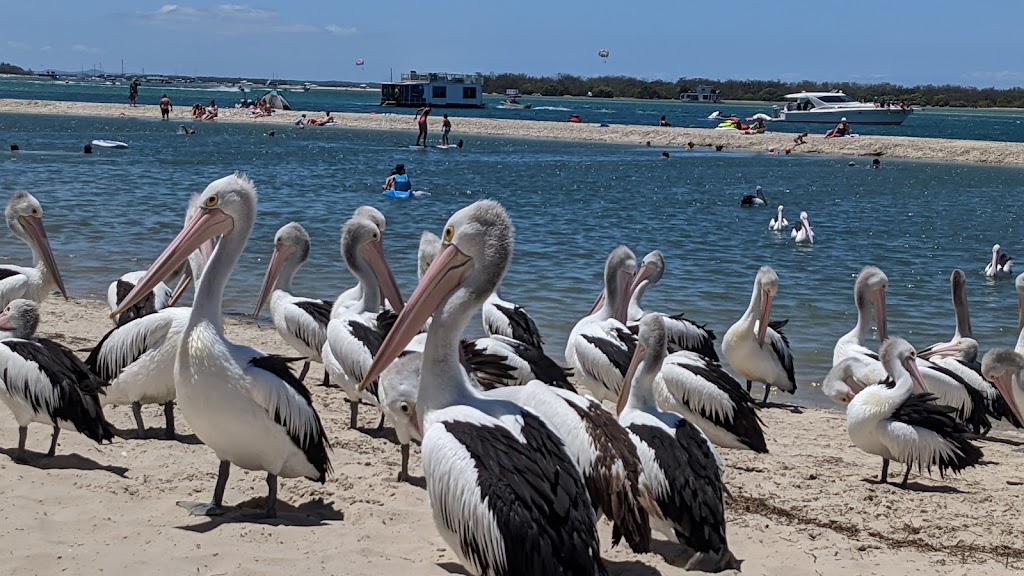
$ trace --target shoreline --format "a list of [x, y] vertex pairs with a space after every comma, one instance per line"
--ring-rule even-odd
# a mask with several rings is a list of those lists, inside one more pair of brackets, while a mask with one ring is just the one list
[[[722, 145], [725, 150], [767, 153], [771, 147], [781, 154], [785, 148], [792, 147], [795, 134], [770, 132], [758, 135], [745, 135], [736, 130], [628, 125], [577, 124], [530, 120], [457, 117], [458, 111], [453, 110], [453, 141], [473, 135], [551, 140], [595, 142], [642, 146], [649, 140], [653, 148], [684, 148], [691, 140], [699, 149]], [[1024, 143], [892, 136], [866, 136], [826, 140], [823, 136], [811, 134], [806, 139], [806, 143], [793, 149], [793, 155], [814, 155], [840, 158], [861, 157], [881, 157], [890, 159], [1014, 166], [1024, 166]], [[159, 111], [157, 105], [141, 105], [133, 108], [122, 104], [7, 99], [0, 99], [0, 113], [98, 117], [159, 120]], [[381, 113], [333, 113], [337, 127], [416, 133], [410, 115], [387, 113]], [[303, 112], [310, 118], [322, 117], [323, 111], [285, 111], [267, 118], [251, 118], [247, 109], [221, 108], [217, 122], [257, 123], [275, 127], [293, 125]], [[172, 111], [170, 123], [192, 124], [191, 106], [178, 106]], [[431, 133], [439, 134], [442, 109], [430, 121]]]

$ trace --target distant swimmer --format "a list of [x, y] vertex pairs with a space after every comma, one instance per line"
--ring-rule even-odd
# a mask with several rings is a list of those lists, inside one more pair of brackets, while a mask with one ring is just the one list
[[663, 153], [662, 151], [661, 158], [664, 159], [668, 159], [670, 158], [670, 154], [668, 151], [664, 151]]
[[745, 195], [741, 198], [740, 205], [743, 206], [765, 206], [769, 203], [764, 195], [762, 187], [758, 185], [755, 190], [755, 195]]
[[411, 181], [406, 173], [404, 164], [397, 164], [392, 171], [392, 175], [387, 179], [384, 185], [384, 190], [386, 191], [393, 190], [399, 192], [410, 192], [412, 189]]
[[457, 141], [456, 147], [460, 149], [464, 147], [464, 141], [461, 139]]
[[448, 147], [449, 143], [449, 136], [452, 126], [447, 113], [443, 114], [442, 135], [442, 146]]
[[83, 153], [86, 154], [91, 154], [93, 153], [93, 149], [91, 144], [87, 144], [84, 146]]
[[20, 150], [20, 149], [19, 145], [15, 144], [11, 144], [10, 147], [10, 151], [12, 152], [16, 152]]
[[873, 169], [877, 169], [881, 167], [881, 163], [879, 158], [874, 158], [872, 161], [871, 166]]
[[662, 127], [671, 127], [671, 125], [668, 121], [666, 116], [662, 115], [660, 119], [659, 126]]
[[695, 145], [696, 144], [692, 141], [689, 141], [687, 144], [687, 149], [692, 151], [694, 149]]
[[720, 152], [721, 151], [724, 149], [724, 145], [719, 144], [714, 146], [715, 150]]
[[179, 126], [178, 134], [187, 135], [192, 135], [196, 134], [196, 130], [194, 128], [186, 127], [184, 124]]

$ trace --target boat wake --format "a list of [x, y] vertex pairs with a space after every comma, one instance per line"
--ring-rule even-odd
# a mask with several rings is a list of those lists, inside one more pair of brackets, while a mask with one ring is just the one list
[[571, 111], [571, 108], [551, 106], [535, 106], [532, 110], [542, 110], [563, 111]]

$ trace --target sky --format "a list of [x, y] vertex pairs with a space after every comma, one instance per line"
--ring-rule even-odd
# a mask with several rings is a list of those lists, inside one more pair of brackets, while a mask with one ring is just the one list
[[[836, 81], [955, 84], [1004, 87], [1024, 85], [1023, 2], [996, 0], [939, 3], [921, 0], [889, 2], [801, 2], [653, 0], [642, 1], [578, 0], [495, 2], [487, 0], [340, 2], [335, 0], [217, 1], [184, 0], [179, 4], [142, 0], [4, 2], [0, 29], [0, 59], [31, 69], [81, 70], [97, 66], [108, 72], [138, 73], [178, 75], [217, 75], [237, 77], [378, 82], [407, 70], [466, 72], [522, 72], [535, 75], [572, 74], [591, 76], [607, 74], [673, 80], [683, 77]], [[597, 55], [602, 48], [611, 54], [605, 61]]]

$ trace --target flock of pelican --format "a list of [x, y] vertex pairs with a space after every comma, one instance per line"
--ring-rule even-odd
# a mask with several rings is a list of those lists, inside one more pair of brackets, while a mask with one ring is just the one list
[[[603, 516], [613, 523], [613, 545], [622, 540], [637, 553], [651, 550], [652, 529], [689, 552], [687, 568], [713, 572], [740, 567], [726, 537], [723, 448], [769, 452], [757, 410], [766, 406], [771, 387], [795, 393], [795, 366], [782, 321], [770, 317], [781, 283], [772, 267], [757, 270], [747, 311], [726, 331], [720, 346], [728, 372], [716, 352], [714, 331], [680, 314], [644, 309], [642, 298], [665, 274], [664, 254], [655, 250], [640, 260], [624, 245], [611, 250], [604, 265], [604, 286], [591, 311], [574, 326], [567, 341], [564, 368], [544, 354], [541, 331], [523, 307], [502, 297], [499, 290], [512, 256], [515, 232], [507, 212], [496, 201], [481, 200], [454, 213], [438, 235], [423, 232], [417, 256], [419, 284], [405, 301], [384, 253], [385, 216], [373, 207], [360, 207], [341, 228], [341, 257], [358, 282], [331, 302], [293, 294], [292, 281], [309, 255], [310, 237], [298, 222], [279, 229], [254, 312], [266, 309], [294, 357], [271, 355], [228, 341], [223, 328], [222, 294], [254, 227], [258, 199], [252, 180], [237, 174], [216, 180], [188, 201], [184, 227], [146, 271], [127, 273], [110, 286], [112, 328], [82, 361], [68, 348], [36, 335], [41, 303], [54, 288], [68, 297], [43, 227], [41, 205], [28, 193], [14, 194], [5, 212], [8, 228], [32, 248], [35, 267], [0, 266], [0, 397], [20, 426], [17, 459], [26, 459], [27, 424], [37, 422], [53, 427], [51, 457], [61, 429], [75, 430], [100, 443], [120, 433], [104, 418], [103, 405], [131, 405], [140, 438], [148, 434], [139, 409], [146, 404], [164, 405], [167, 437], [174, 438], [175, 405], [195, 433], [220, 459], [218, 478], [210, 501], [178, 503], [196, 515], [222, 515], [230, 466], [267, 473], [266, 516], [276, 516], [278, 479], [303, 477], [323, 484], [332, 472], [330, 443], [305, 380], [312, 361], [325, 365], [323, 384], [340, 388], [350, 402], [353, 429], [360, 404], [381, 412], [381, 426], [390, 421], [401, 444], [400, 481], [409, 479], [408, 460], [411, 442], [419, 442], [430, 505], [440, 534], [472, 574], [605, 574], [596, 525]], [[1020, 426], [1023, 398], [1024, 334], [1015, 351], [991, 350], [980, 363], [971, 333], [964, 273], [955, 270], [951, 279], [956, 321], [953, 339], [917, 351], [904, 340], [887, 337], [885, 273], [869, 265], [854, 284], [858, 324], [835, 344], [833, 367], [823, 383], [824, 393], [846, 407], [849, 436], [857, 448], [883, 458], [882, 482], [887, 481], [890, 460], [904, 464], [904, 485], [912, 469], [960, 472], [982, 457], [968, 433], [988, 433], [992, 417]], [[487, 337], [468, 341], [462, 333], [479, 309]], [[193, 280], [195, 285], [192, 307], [175, 306]], [[873, 324], [882, 343], [877, 353], [867, 347]], [[760, 404], [749, 395], [754, 381], [765, 386]], [[1016, 281], [1024, 305], [1024, 277]], [[304, 361], [298, 376], [289, 366]]]
[[[813, 244], [815, 236], [810, 224], [807, 212], [802, 211], [790, 232], [790, 236], [796, 244]], [[757, 186], [754, 195], [744, 195], [740, 201], [740, 206], [751, 207], [764, 207], [768, 205], [768, 200], [765, 196], [761, 186]], [[784, 232], [789, 229], [789, 221], [785, 218], [783, 205], [778, 205], [776, 216], [770, 219], [768, 229], [775, 232]]]

